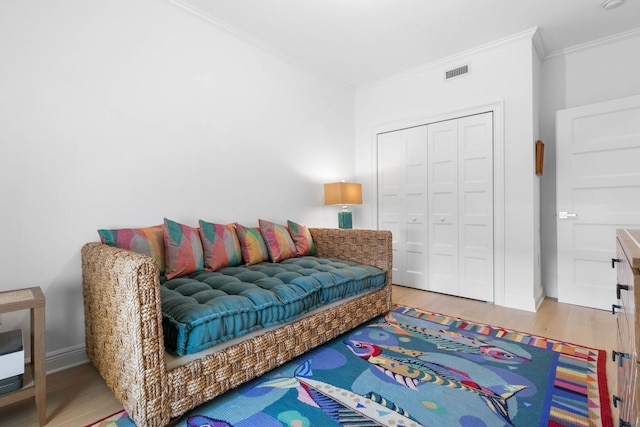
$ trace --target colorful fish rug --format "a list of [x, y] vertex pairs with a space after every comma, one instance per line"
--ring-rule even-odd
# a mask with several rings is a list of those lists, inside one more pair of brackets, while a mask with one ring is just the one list
[[[473, 427], [506, 426], [528, 427], [537, 426], [613, 426], [605, 375], [605, 352], [501, 328], [476, 323], [406, 307], [395, 307], [386, 317], [376, 319], [294, 360], [271, 372], [185, 414], [176, 425], [183, 426], [241, 427], [380, 426], [406, 427], [431, 426], [452, 426]], [[119, 427], [131, 427], [135, 424], [125, 415], [116, 420], [104, 422]]]

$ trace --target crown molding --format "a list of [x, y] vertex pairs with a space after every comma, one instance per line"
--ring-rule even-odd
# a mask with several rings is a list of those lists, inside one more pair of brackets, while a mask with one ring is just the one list
[[546, 48], [543, 39], [539, 30], [536, 30], [532, 37], [533, 45], [533, 46], [538, 56], [541, 60], [545, 58], [546, 56]]
[[543, 57], [546, 60], [552, 58], [582, 51], [622, 40], [629, 38], [640, 36], [640, 28], [635, 29], [624, 32], [592, 41], [556, 51], [548, 53], [547, 55]]
[[[482, 45], [460, 52], [455, 54], [405, 71], [363, 86], [356, 88], [356, 92], [364, 91], [402, 79], [438, 67], [442, 67], [448, 64], [466, 60], [471, 55], [477, 54], [512, 42], [524, 39], [533, 39], [538, 32], [538, 26]], [[540, 48], [536, 46], [536, 51]]]
[[[168, 3], [173, 6], [184, 11], [193, 16], [196, 17], [236, 38], [240, 39], [245, 42], [279, 57], [285, 57], [284, 53], [274, 47], [247, 33], [207, 13], [202, 10], [191, 5], [187, 2], [182, 0], [168, 0]], [[291, 58], [286, 59], [291, 60]]]
[[293, 66], [304, 70], [316, 76], [352, 91], [356, 90], [354, 86], [344, 81], [330, 75], [322, 72], [302, 62], [278, 49], [272, 45], [264, 42], [258, 38], [251, 35], [207, 13], [202, 10], [191, 5], [186, 0], [166, 0], [169, 4], [195, 17], [200, 19], [218, 29], [237, 39], [242, 41], [262, 51], [286, 62]]

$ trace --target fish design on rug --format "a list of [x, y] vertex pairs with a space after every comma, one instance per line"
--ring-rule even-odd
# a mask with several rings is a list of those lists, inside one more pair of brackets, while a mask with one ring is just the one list
[[365, 360], [389, 377], [404, 386], [417, 391], [419, 383], [429, 383], [477, 394], [491, 410], [509, 424], [513, 425], [508, 413], [508, 399], [528, 386], [512, 385], [507, 386], [508, 391], [502, 394], [498, 394], [474, 381], [469, 374], [463, 371], [437, 363], [413, 358], [402, 358], [383, 354], [383, 346], [355, 340], [346, 340], [345, 344], [353, 354]]
[[531, 360], [515, 354], [503, 348], [493, 345], [488, 344], [480, 339], [464, 335], [453, 331], [439, 330], [416, 326], [401, 321], [390, 313], [385, 318], [385, 322], [370, 326], [384, 326], [392, 328], [399, 333], [415, 337], [429, 342], [437, 346], [438, 350], [457, 352], [480, 356], [498, 361], [516, 363], [527, 363]]
[[423, 427], [420, 423], [411, 418], [409, 414], [401, 408], [376, 393], [369, 393], [363, 396], [342, 388], [321, 381], [317, 381], [312, 378], [311, 360], [309, 359], [297, 368], [293, 378], [287, 377], [278, 378], [262, 383], [256, 387], [293, 388], [298, 389], [298, 399], [310, 405], [320, 409], [337, 423], [344, 426], [350, 426], [354, 425], [376, 427], [394, 426], [401, 427]]
[[213, 419], [206, 416], [198, 415], [190, 416], [187, 421], [187, 425], [190, 427], [233, 427], [232, 425], [224, 421], [218, 420]]

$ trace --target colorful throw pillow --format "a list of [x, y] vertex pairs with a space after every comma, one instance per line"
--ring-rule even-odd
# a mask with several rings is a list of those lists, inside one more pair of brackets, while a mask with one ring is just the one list
[[165, 277], [169, 279], [205, 269], [204, 268], [203, 251], [198, 229], [164, 218], [164, 227], [165, 259], [166, 264]]
[[259, 219], [259, 224], [260, 230], [265, 242], [270, 257], [273, 262], [277, 262], [297, 256], [297, 252], [296, 247], [292, 239], [290, 234], [284, 225], [278, 224], [261, 219]]
[[256, 264], [261, 262], [269, 260], [269, 255], [259, 228], [255, 228], [245, 227], [237, 223], [235, 225], [238, 239], [240, 243], [242, 256], [245, 264], [248, 265]]
[[208, 271], [215, 271], [228, 266], [236, 266], [242, 263], [242, 257], [240, 245], [234, 225], [230, 224], [225, 225], [211, 223], [200, 220], [199, 222], [200, 226], [199, 230], [204, 254], [204, 268]]
[[300, 256], [311, 255], [315, 255], [316, 251], [315, 246], [313, 242], [312, 237], [307, 227], [303, 225], [298, 224], [288, 219], [287, 223], [288, 229], [291, 236], [295, 245], [297, 254]]
[[165, 268], [165, 250], [163, 232], [163, 225], [142, 228], [122, 229], [103, 229], [97, 230], [102, 243], [111, 246], [132, 251], [149, 256], [155, 261], [158, 266], [160, 274], [164, 274]]

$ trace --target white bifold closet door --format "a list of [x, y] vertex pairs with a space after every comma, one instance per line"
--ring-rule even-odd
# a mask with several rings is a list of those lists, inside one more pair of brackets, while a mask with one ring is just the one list
[[393, 231], [393, 283], [402, 285], [486, 301], [494, 301], [493, 264], [493, 118], [491, 112], [379, 134], [378, 139], [378, 228]]
[[428, 218], [429, 290], [486, 301], [494, 302], [493, 238], [493, 136], [492, 113], [485, 113], [428, 125]]
[[428, 290], [427, 278], [427, 226], [426, 222], [427, 204], [427, 125], [380, 134], [378, 136], [378, 223], [379, 229], [391, 230], [393, 238], [393, 283]]

